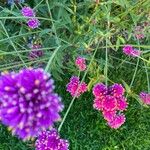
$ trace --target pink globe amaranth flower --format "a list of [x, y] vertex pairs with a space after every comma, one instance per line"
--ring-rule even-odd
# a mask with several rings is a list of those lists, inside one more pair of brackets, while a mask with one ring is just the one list
[[23, 16], [28, 17], [35, 17], [35, 13], [33, 9], [29, 7], [26, 7], [26, 6], [22, 8], [21, 12]]
[[136, 26], [134, 32], [135, 37], [140, 40], [140, 39], [144, 39], [145, 37], [144, 32], [144, 28], [141, 26]]
[[32, 60], [33, 60], [39, 57], [43, 56], [43, 52], [41, 48], [43, 47], [39, 44], [33, 44], [32, 47], [32, 49], [29, 54], [29, 59]]
[[112, 96], [107, 95], [103, 100], [102, 102], [102, 106], [105, 111], [114, 111], [117, 107], [117, 102], [116, 98], [115, 98]]
[[35, 143], [35, 146], [36, 150], [69, 150], [69, 142], [67, 140], [61, 139], [58, 133], [55, 129], [50, 130], [52, 131], [42, 131], [38, 137], [38, 138]]
[[77, 67], [78, 67], [80, 71], [82, 71], [86, 70], [86, 62], [85, 58], [81, 57], [77, 57], [75, 63]]
[[55, 122], [61, 119], [60, 118], [59, 112], [63, 111], [63, 106], [61, 102], [61, 98], [54, 92], [54, 82], [50, 75], [47, 73], [45, 73], [43, 69], [24, 69], [19, 72], [20, 73], [16, 73], [10, 72], [12, 73], [3, 74], [0, 78], [0, 97], [1, 105], [0, 109], [1, 115], [1, 119], [2, 123], [8, 126], [12, 129], [13, 134], [17, 134], [20, 138], [25, 139], [30, 139], [28, 138], [33, 137], [37, 136], [37, 132], [41, 130], [42, 129], [46, 129], [52, 126], [53, 126], [54, 122]]
[[118, 98], [118, 97], [122, 97], [122, 95], [124, 95], [125, 90], [121, 84], [118, 84], [117, 83], [113, 84], [113, 85], [109, 87], [110, 94], [115, 97]]
[[132, 52], [132, 56], [135, 57], [136, 57], [140, 56], [142, 52], [138, 50], [134, 49]]
[[39, 27], [40, 25], [40, 21], [36, 18], [32, 18], [28, 20], [27, 23], [30, 28], [34, 29]]
[[93, 94], [96, 98], [97, 97], [103, 98], [102, 97], [106, 96], [107, 92], [107, 88], [104, 84], [100, 83], [96, 84], [93, 88]]
[[135, 37], [138, 39], [144, 39], [145, 37], [145, 35], [143, 34], [135, 34]]
[[140, 98], [144, 104], [150, 105], [150, 93], [142, 92], [140, 94]]
[[141, 55], [141, 51], [135, 49], [130, 45], [125, 45], [123, 49], [123, 51], [126, 55], [134, 57], [137, 57]]
[[67, 90], [72, 96], [73, 97], [77, 97], [77, 98], [82, 94], [87, 91], [87, 84], [84, 82], [80, 83], [80, 81], [78, 77], [74, 76], [72, 77], [71, 77], [70, 81], [67, 85]]
[[124, 125], [125, 119], [126, 121], [125, 115], [121, 114], [120, 115], [116, 115], [112, 121], [108, 122], [108, 124], [111, 128], [118, 129], [123, 123]]
[[103, 99], [97, 98], [95, 98], [94, 101], [93, 107], [97, 110], [102, 111], [103, 109], [102, 103]]
[[105, 120], [109, 122], [113, 120], [116, 115], [116, 111], [103, 111], [103, 115]]
[[128, 104], [125, 97], [121, 97], [117, 99], [117, 110], [123, 111], [127, 109], [128, 105]]

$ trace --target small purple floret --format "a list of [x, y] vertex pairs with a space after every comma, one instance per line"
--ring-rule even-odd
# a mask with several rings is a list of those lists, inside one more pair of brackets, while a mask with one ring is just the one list
[[36, 150], [69, 150], [69, 144], [67, 140], [61, 139], [58, 133], [55, 129], [50, 130], [52, 131], [42, 131], [39, 136], [35, 144]]
[[34, 29], [39, 27], [40, 25], [40, 21], [36, 18], [32, 18], [28, 20], [27, 23], [30, 28]]
[[33, 9], [29, 7], [26, 7], [26, 6], [22, 8], [21, 12], [23, 16], [28, 17], [35, 17], [35, 13]]

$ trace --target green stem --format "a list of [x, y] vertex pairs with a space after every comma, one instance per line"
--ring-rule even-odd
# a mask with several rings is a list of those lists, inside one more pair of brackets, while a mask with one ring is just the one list
[[[63, 118], [61, 123], [58, 128], [59, 133], [60, 132], [63, 125], [68, 115], [73, 104], [76, 97], [76, 95], [78, 91], [78, 88], [75, 94], [75, 95], [71, 101], [71, 102]], [[101, 41], [99, 41], [96, 48], [94, 53], [91, 59], [89, 66], [87, 68], [86, 72], [85, 72], [83, 77], [81, 81], [81, 84], [83, 82], [91, 65], [94, 59], [96, 53], [98, 49], [100, 42]]]

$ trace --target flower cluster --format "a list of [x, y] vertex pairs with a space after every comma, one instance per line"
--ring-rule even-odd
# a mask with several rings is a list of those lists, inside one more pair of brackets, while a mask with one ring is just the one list
[[76, 76], [72, 76], [69, 83], [67, 85], [67, 91], [71, 93], [70, 94], [73, 96], [71, 97], [78, 97], [82, 94], [87, 91], [87, 84], [84, 82], [80, 83], [80, 81], [78, 77]]
[[144, 32], [144, 28], [143, 30], [142, 26], [136, 26], [134, 32], [135, 37], [140, 40], [140, 39], [144, 39], [145, 37]]
[[12, 129], [13, 134], [16, 134], [23, 139], [27, 139], [31, 137], [35, 137], [36, 136], [38, 131], [42, 129], [46, 129], [53, 125], [56, 121], [60, 120], [60, 117], [59, 112], [63, 110], [63, 106], [61, 102], [61, 98], [55, 93], [54, 92], [54, 82], [50, 75], [49, 74], [44, 72], [44, 70], [40, 69], [34, 69], [28, 68], [30, 69], [26, 69], [22, 70], [18, 73], [10, 72], [12, 73], [5, 73], [1, 75], [0, 80], [0, 94], [1, 108], [0, 106], [1, 119], [2, 123], [8, 126]]
[[75, 63], [77, 67], [78, 67], [80, 71], [84, 71], [86, 68], [86, 62], [85, 58], [81, 57], [77, 57]]
[[117, 112], [121, 112], [125, 110], [127, 110], [126, 109], [128, 105], [124, 96], [124, 91], [125, 91], [122, 85], [116, 83], [113, 85], [109, 87], [106, 87], [104, 84], [100, 83], [99, 83], [95, 85], [93, 89], [93, 94], [95, 97], [94, 103], [93, 106], [96, 109], [103, 112], [102, 113], [104, 118], [108, 123], [108, 124], [111, 128], [115, 128], [116, 129], [120, 127], [125, 121], [125, 115], [119, 113]]
[[38, 138], [35, 144], [36, 150], [69, 150], [69, 144], [67, 140], [61, 139], [58, 133], [55, 129], [50, 130], [52, 131], [42, 131], [38, 137]]
[[144, 104], [150, 105], [150, 93], [142, 92], [140, 94], [140, 98]]
[[33, 44], [31, 48], [32, 48], [31, 52], [29, 54], [29, 59], [32, 60], [33, 60], [39, 57], [43, 56], [43, 51], [41, 50], [42, 46], [39, 44]]
[[40, 23], [40, 21], [36, 18], [35, 17], [35, 13], [33, 9], [29, 7], [25, 7], [27, 6], [23, 7], [21, 11], [22, 15], [28, 19], [27, 23], [30, 28], [34, 29], [39, 27]]
[[141, 55], [141, 51], [135, 49], [130, 45], [125, 45], [123, 49], [123, 51], [126, 55], [134, 57], [137, 57]]

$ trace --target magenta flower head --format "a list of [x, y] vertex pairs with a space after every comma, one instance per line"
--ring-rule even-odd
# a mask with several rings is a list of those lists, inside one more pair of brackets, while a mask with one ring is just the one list
[[109, 86], [109, 90], [112, 96], [117, 97], [117, 98], [123, 96], [125, 91], [125, 90], [121, 84], [118, 84], [117, 83], [113, 84], [110, 88]]
[[109, 122], [113, 120], [116, 115], [116, 111], [103, 111], [103, 115], [105, 120]]
[[130, 45], [125, 45], [123, 49], [123, 51], [126, 55], [134, 57], [137, 57], [141, 55], [141, 51], [135, 49]]
[[23, 7], [21, 11], [22, 15], [28, 18], [29, 17], [35, 17], [35, 13], [33, 9], [29, 7], [25, 7], [27, 6]]
[[78, 67], [80, 71], [82, 71], [86, 70], [86, 62], [85, 58], [81, 57], [77, 57], [75, 63], [77, 67]]
[[55, 129], [50, 130], [52, 131], [42, 131], [39, 136], [35, 144], [36, 150], [69, 150], [69, 142], [67, 140], [61, 139], [59, 135]]
[[150, 93], [142, 92], [140, 94], [140, 98], [144, 104], [150, 105]]
[[99, 83], [95, 85], [93, 89], [93, 95], [96, 97], [102, 98], [102, 97], [106, 96], [107, 92], [107, 88], [103, 83]]
[[116, 109], [117, 105], [117, 101], [115, 97], [108, 95], [103, 99], [102, 104], [102, 106], [105, 111], [114, 111]]
[[43, 56], [43, 52], [41, 48], [43, 47], [39, 44], [33, 44], [32, 47], [32, 49], [30, 53], [29, 54], [29, 59], [32, 60], [33, 60], [39, 57]]
[[28, 20], [27, 23], [30, 28], [34, 29], [39, 27], [40, 25], [40, 21], [36, 18], [32, 18]]
[[80, 81], [78, 77], [74, 76], [72, 76], [69, 83], [67, 85], [67, 90], [72, 96], [73, 97], [77, 97], [77, 98], [82, 94], [87, 91], [87, 84], [84, 82], [80, 83]]
[[34, 137], [36, 136], [38, 131], [42, 129], [46, 129], [49, 127], [53, 126], [54, 122], [55, 122], [61, 119], [60, 118], [59, 112], [61, 112], [63, 108], [63, 106], [61, 102], [61, 98], [55, 93], [54, 92], [54, 82], [50, 75], [49, 74], [44, 72], [44, 70], [40, 69], [26, 69], [22, 70], [18, 73], [11, 73], [3, 74], [0, 78], [0, 94], [1, 108], [0, 106], [1, 117], [2, 123], [8, 126], [11, 128], [13, 133], [19, 135], [20, 138], [25, 139], [29, 139], [30, 137]]
[[108, 124], [111, 128], [118, 129], [123, 123], [124, 125], [125, 119], [126, 121], [125, 115], [121, 114], [120, 115], [116, 115], [113, 119], [112, 121], [108, 122]]

